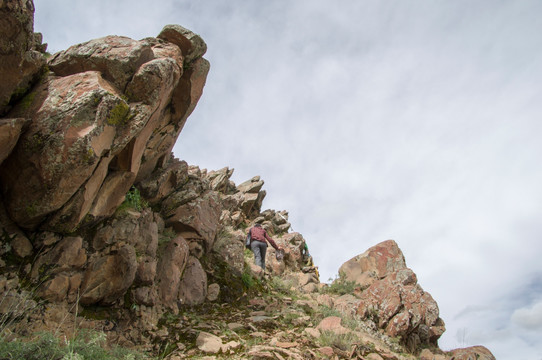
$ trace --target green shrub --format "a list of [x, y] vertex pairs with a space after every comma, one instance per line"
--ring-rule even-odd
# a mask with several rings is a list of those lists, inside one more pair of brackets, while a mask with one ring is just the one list
[[355, 333], [349, 332], [342, 334], [337, 334], [331, 331], [323, 331], [317, 341], [323, 346], [329, 346], [337, 348], [343, 351], [347, 351], [347, 350], [351, 349], [352, 345], [360, 341], [358, 337]]
[[105, 347], [106, 336], [103, 332], [99, 332], [87, 330], [80, 330], [76, 336], [70, 340], [66, 339], [62, 340], [50, 333], [46, 332], [37, 334], [31, 339], [20, 339], [9, 342], [4, 338], [0, 336], [0, 359], [12, 359], [41, 360], [45, 359], [58, 360], [138, 360], [149, 359], [148, 357], [140, 353], [127, 349], [118, 347], [108, 350]]
[[323, 288], [322, 291], [324, 293], [342, 295], [349, 294], [353, 294], [356, 285], [355, 281], [350, 281], [346, 280], [345, 275], [341, 273], [340, 275], [333, 280], [329, 286]]
[[139, 191], [136, 187], [132, 186], [132, 187], [126, 195], [123, 203], [118, 207], [117, 212], [121, 213], [129, 209], [135, 209], [136, 211], [140, 211], [149, 206], [148, 202], [143, 199]]

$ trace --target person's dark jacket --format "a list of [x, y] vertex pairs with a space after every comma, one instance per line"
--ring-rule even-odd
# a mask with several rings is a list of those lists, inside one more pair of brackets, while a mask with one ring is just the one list
[[252, 241], [255, 241], [266, 242], [266, 239], [277, 251], [279, 248], [272, 238], [267, 234], [266, 230], [261, 227], [254, 226], [256, 227], [252, 227], [249, 231], [249, 234], [251, 238]]

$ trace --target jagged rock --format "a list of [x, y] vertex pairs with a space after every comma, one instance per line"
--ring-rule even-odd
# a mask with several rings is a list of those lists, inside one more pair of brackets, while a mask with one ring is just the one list
[[19, 138], [24, 125], [30, 121], [28, 119], [20, 118], [14, 119], [0, 119], [0, 164], [6, 159], [11, 152], [15, 146]]
[[452, 359], [457, 360], [495, 360], [494, 356], [488, 349], [483, 346], [474, 346], [470, 347], [461, 349], [456, 349], [451, 351], [452, 355]]
[[364, 318], [372, 318], [377, 324], [379, 328], [385, 329], [386, 333], [393, 337], [401, 336], [406, 345], [414, 352], [422, 344], [436, 345], [438, 339], [445, 330], [443, 321], [440, 319], [438, 306], [429, 293], [425, 292], [417, 282], [415, 274], [408, 268], [394, 272], [382, 279], [375, 282], [361, 294], [361, 301], [358, 308], [357, 313]]
[[146, 255], [152, 258], [155, 257], [158, 245], [158, 225], [156, 221], [156, 215], [147, 209], [141, 212], [131, 211], [118, 218], [114, 218], [98, 227], [92, 241], [92, 245], [95, 250], [102, 250], [117, 243], [123, 242], [132, 245], [140, 256]]
[[244, 193], [253, 193], [258, 194], [264, 184], [264, 180], [260, 180], [260, 176], [254, 176], [254, 177], [238, 185], [237, 188], [238, 191]]
[[188, 244], [182, 236], [178, 236], [171, 240], [164, 248], [159, 261], [157, 270], [158, 292], [162, 304], [177, 313], [178, 309], [177, 304], [180, 284], [182, 275], [188, 262], [189, 251]]
[[346, 281], [354, 281], [363, 286], [369, 286], [376, 278], [381, 279], [393, 272], [398, 270], [405, 269], [406, 265], [404, 257], [396, 242], [392, 240], [387, 240], [372, 247], [362, 254], [351, 259], [342, 265], [339, 270], [339, 274], [344, 274]]
[[[31, 123], [8, 160], [4, 162], [0, 179], [8, 210], [15, 222], [26, 229], [35, 229], [40, 223], [42, 228], [62, 232], [72, 232], [89, 214], [91, 220], [110, 216], [124, 199], [124, 195], [136, 180], [147, 177], [159, 162], [163, 166], [169, 158], [172, 147], [187, 117], [194, 108], [201, 95], [209, 66], [205, 59], [192, 59], [190, 67], [185, 66], [183, 55], [176, 45], [158, 39], [134, 40], [117, 36], [110, 36], [77, 45], [55, 55], [50, 61], [50, 67], [58, 77], [51, 76], [29, 95], [29, 100], [16, 106], [10, 114], [11, 117], [33, 118]], [[27, 176], [29, 180], [24, 186], [15, 181], [20, 176]], [[47, 215], [47, 223], [41, 224]]]
[[96, 257], [90, 261], [88, 268], [85, 273], [81, 287], [81, 304], [85, 305], [98, 304], [109, 305], [115, 302], [119, 297], [123, 296], [134, 281], [137, 268], [137, 263], [135, 249], [129, 245], [125, 245], [105, 256]]
[[207, 276], [198, 259], [194, 257], [190, 256], [183, 275], [179, 288], [179, 301], [181, 304], [191, 306], [200, 304], [204, 302], [207, 296]]
[[10, 101], [16, 100], [25, 94], [33, 82], [37, 80], [45, 64], [45, 56], [41, 53], [45, 50], [45, 46], [41, 46], [41, 36], [33, 32], [34, 5], [32, 1], [22, 0], [0, 1], [0, 73], [2, 77], [0, 84], [0, 117], [8, 110]]
[[201, 244], [206, 252], [212, 249], [218, 228], [219, 220], [221, 213], [221, 209], [219, 199], [216, 192], [210, 191], [199, 197], [195, 200], [176, 209], [175, 213], [166, 220], [166, 226], [171, 226], [189, 242], [196, 242]]
[[220, 231], [216, 238], [213, 248], [213, 254], [226, 262], [231, 268], [234, 271], [238, 274], [242, 274], [244, 267], [244, 244], [245, 234], [241, 231], [229, 232], [225, 229]]
[[154, 55], [150, 46], [148, 43], [137, 41], [126, 37], [116, 36], [107, 36], [102, 38], [90, 40], [90, 41], [72, 46], [66, 50], [55, 54], [48, 62], [49, 68], [59, 76], [66, 76], [89, 71], [100, 71], [104, 76], [104, 78], [112, 82], [119, 91], [123, 91], [131, 78], [139, 67], [143, 64], [153, 59]]
[[188, 182], [188, 166], [186, 162], [171, 157], [165, 168], [160, 168], [153, 172], [151, 176], [138, 184], [138, 187], [141, 191], [141, 193], [150, 204], [156, 204], [167, 197], [176, 190], [180, 188]]
[[187, 62], [190, 62], [204, 55], [208, 47], [200, 36], [185, 28], [179, 25], [166, 25], [157, 37], [177, 45], [181, 50]]
[[[87, 255], [86, 251], [83, 247], [83, 239], [80, 237], [65, 237], [54, 245], [50, 250], [46, 249], [36, 260], [33, 265], [31, 273], [32, 279], [36, 280], [40, 277], [57, 274], [62, 272], [66, 272], [83, 268], [87, 261]], [[55, 284], [59, 284], [61, 278], [57, 279]], [[44, 269], [50, 269], [47, 273]], [[51, 295], [50, 297], [55, 297]], [[64, 296], [59, 297], [64, 298]]]
[[210, 171], [206, 176], [209, 181], [211, 189], [215, 191], [221, 192], [226, 194], [231, 192], [235, 190], [235, 186], [232, 186], [230, 179], [234, 171], [234, 169], [229, 170], [228, 166], [216, 171]]

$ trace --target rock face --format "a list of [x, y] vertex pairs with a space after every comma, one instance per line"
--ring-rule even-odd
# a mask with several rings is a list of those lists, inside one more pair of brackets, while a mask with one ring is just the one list
[[363, 290], [359, 296], [361, 300], [356, 312], [363, 318], [370, 319], [390, 336], [401, 338], [405, 346], [414, 351], [423, 345], [437, 346], [438, 340], [445, 330], [444, 322], [439, 316], [439, 307], [429, 293], [425, 292], [417, 282], [417, 278], [414, 272], [406, 266], [404, 256], [394, 240], [388, 240], [372, 247], [362, 254], [351, 259], [341, 266], [339, 272], [345, 280], [356, 282]]
[[47, 47], [41, 44], [41, 34], [33, 32], [34, 5], [32, 1], [20, 0], [0, 1], [0, 73], [2, 77], [0, 84], [0, 116], [4, 115], [10, 108], [10, 103], [21, 99], [40, 75], [45, 65], [45, 57], [43, 53]]
[[[126, 193], [138, 178], [146, 178], [158, 163], [168, 159], [173, 145], [188, 116], [201, 96], [209, 65], [201, 56], [202, 52], [186, 54], [175, 44], [159, 39], [134, 40], [118, 36], [109, 36], [77, 45], [54, 55], [49, 61], [50, 75], [28, 94], [29, 101], [18, 103], [7, 115], [13, 118], [28, 118], [33, 119], [0, 169], [0, 179], [6, 207], [11, 217], [20, 227], [31, 230], [42, 229], [58, 232], [72, 232], [85, 220], [102, 219], [111, 215], [122, 202]], [[202, 40], [184, 28], [182, 34], [175, 35], [176, 40], [183, 38], [188, 42], [195, 40], [200, 48]], [[168, 33], [172, 36], [173, 30], [168, 26]], [[18, 180], [22, 177], [28, 180], [23, 183]]]

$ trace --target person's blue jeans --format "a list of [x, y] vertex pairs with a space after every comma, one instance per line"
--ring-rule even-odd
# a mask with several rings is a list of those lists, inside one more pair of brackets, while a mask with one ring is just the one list
[[251, 244], [251, 249], [254, 254], [255, 264], [259, 266], [265, 271], [265, 259], [267, 247], [267, 243], [266, 243], [259, 241], [254, 240]]

